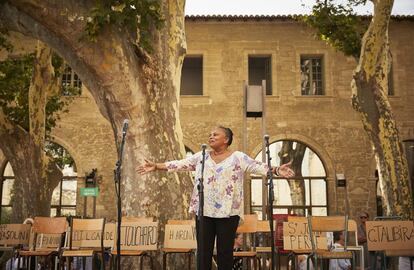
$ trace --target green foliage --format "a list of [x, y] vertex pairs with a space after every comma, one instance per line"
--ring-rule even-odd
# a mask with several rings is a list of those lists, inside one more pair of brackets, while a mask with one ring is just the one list
[[148, 51], [151, 51], [151, 31], [157, 29], [161, 29], [164, 23], [164, 19], [161, 12], [161, 7], [158, 0], [98, 0], [96, 6], [91, 11], [91, 17], [89, 17], [86, 26], [86, 33], [90, 40], [95, 41], [103, 27], [110, 24], [118, 26], [121, 29], [125, 28], [135, 35], [135, 41], [138, 40], [138, 45]]
[[348, 56], [359, 58], [362, 38], [368, 27], [368, 22], [355, 14], [351, 6], [365, 4], [366, 0], [349, 0], [349, 2], [346, 6], [338, 4], [334, 4], [332, 0], [327, 0], [325, 1], [318, 1], [313, 7], [311, 15], [302, 17], [307, 24], [317, 30], [317, 35], [320, 39], [325, 41], [333, 47]]
[[[10, 121], [15, 124], [19, 125], [27, 131], [29, 131], [29, 89], [33, 71], [33, 67], [35, 56], [34, 54], [28, 54], [16, 59], [9, 59], [0, 63], [0, 106]], [[52, 128], [56, 125], [56, 122], [59, 118], [59, 112], [66, 112], [65, 107], [72, 100], [68, 99], [61, 99], [59, 92], [58, 94], [50, 97], [49, 98], [46, 105], [46, 132], [49, 133]], [[57, 68], [54, 70], [59, 70], [59, 66], [60, 60], [56, 59], [51, 62]]]
[[48, 140], [45, 144], [45, 150], [49, 156], [53, 158], [56, 164], [61, 170], [64, 169], [65, 165], [72, 166], [74, 166], [74, 161], [72, 157], [67, 150], [60, 145], [56, 143], [49, 141]]

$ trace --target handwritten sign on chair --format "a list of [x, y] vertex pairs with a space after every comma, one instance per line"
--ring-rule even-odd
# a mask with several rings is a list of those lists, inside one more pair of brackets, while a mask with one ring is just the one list
[[[283, 244], [284, 244], [283, 248], [286, 250], [311, 250], [312, 248], [311, 240], [309, 235], [309, 231], [307, 222], [294, 222], [288, 221], [290, 222], [283, 222]], [[313, 236], [316, 237], [317, 249], [327, 250], [327, 240], [326, 233], [320, 233]]]
[[[121, 227], [121, 250], [157, 250], [158, 234], [158, 222], [151, 222], [147, 221], [137, 222], [122, 222]], [[116, 236], [115, 238], [114, 246], [116, 246]]]
[[414, 250], [414, 225], [413, 221], [367, 221], [366, 224], [367, 239], [368, 245], [368, 250], [372, 251], [395, 250]]
[[29, 244], [30, 232], [31, 225], [27, 224], [4, 224], [0, 225], [0, 245], [5, 245], [3, 246], [12, 245], [17, 245], [21, 244], [23, 245], [27, 245]]
[[194, 225], [178, 225], [166, 224], [165, 230], [164, 245], [165, 248], [175, 248], [194, 249], [197, 247], [196, 238], [196, 231]]

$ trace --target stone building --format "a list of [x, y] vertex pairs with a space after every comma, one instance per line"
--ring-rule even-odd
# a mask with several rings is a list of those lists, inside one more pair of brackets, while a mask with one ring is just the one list
[[[219, 124], [231, 127], [236, 135], [232, 149], [243, 150], [251, 156], [261, 158], [263, 128], [270, 137], [273, 160], [277, 165], [281, 141], [294, 141], [307, 147], [302, 170], [302, 176], [306, 183], [306, 204], [298, 208], [321, 214], [343, 213], [346, 209], [345, 197], [349, 198], [349, 212], [354, 217], [360, 210], [368, 210], [373, 217], [377, 214], [377, 189], [376, 164], [371, 146], [358, 115], [351, 107], [351, 91], [350, 84], [356, 61], [336, 51], [322, 41], [315, 39], [313, 30], [289, 16], [258, 16], [252, 17], [192, 16], [186, 18], [186, 28], [188, 49], [183, 68], [180, 114], [184, 135], [184, 142], [190, 152], [198, 152], [201, 144], [205, 143], [211, 128]], [[69, 201], [59, 206], [71, 213], [84, 214], [84, 197], [80, 197], [80, 188], [84, 186], [84, 175], [97, 167], [99, 194], [96, 200], [96, 215], [114, 218], [116, 210], [113, 174], [116, 157], [113, 132], [109, 123], [100, 114], [90, 93], [85, 88], [80, 96], [76, 98], [53, 132], [54, 141], [68, 150], [75, 160], [77, 176], [77, 195], [70, 200], [65, 197], [64, 180], [62, 187], [63, 201]], [[393, 58], [389, 98], [408, 157], [411, 176], [413, 176], [414, 142], [414, 92], [412, 86], [414, 71], [410, 66], [414, 61], [414, 21], [412, 16], [404, 17], [394, 17], [390, 25], [390, 36]], [[245, 130], [243, 123], [243, 89], [245, 81], [251, 85], [259, 84], [266, 78], [265, 117], [263, 127], [261, 118], [247, 118]], [[246, 180], [246, 210], [261, 212], [264, 194], [261, 179]], [[277, 180], [276, 191], [276, 213], [285, 213], [293, 211], [287, 185], [281, 180]], [[7, 207], [7, 194], [13, 174], [10, 167], [6, 170], [7, 162], [0, 153], [0, 172], [4, 177], [2, 195], [2, 211]], [[343, 174], [346, 179], [346, 187], [336, 187], [337, 174]], [[93, 201], [88, 197], [87, 215], [91, 213]], [[66, 185], [69, 192], [74, 189], [73, 183]], [[244, 135], [247, 140], [245, 146], [242, 139]]]

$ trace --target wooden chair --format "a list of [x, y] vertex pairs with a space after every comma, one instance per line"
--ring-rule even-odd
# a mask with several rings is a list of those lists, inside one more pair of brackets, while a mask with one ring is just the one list
[[18, 265], [19, 264], [18, 268], [22, 267], [21, 266], [21, 260], [15, 261], [16, 257], [19, 251], [23, 250], [29, 246], [29, 238], [31, 231], [31, 224], [0, 224], [2, 232], [12, 232], [18, 235], [24, 236], [16, 239], [5, 237], [0, 239], [0, 251], [4, 254], [8, 253], [11, 257], [10, 262], [10, 267], [7, 269], [11, 270], [16, 261]]
[[[35, 217], [34, 222], [32, 228], [32, 243], [29, 244], [29, 250], [19, 250], [17, 254], [17, 258], [20, 262], [20, 258], [24, 258], [26, 262], [27, 269], [30, 269], [30, 262], [33, 261], [29, 258], [35, 257], [36, 258], [41, 257], [45, 257], [45, 263], [44, 267], [47, 269], [52, 269], [53, 263], [56, 263], [56, 259], [59, 255], [62, 247], [63, 241], [63, 237], [67, 227], [67, 222], [65, 217]], [[46, 239], [51, 239], [54, 241], [43, 241]]]
[[[95, 255], [100, 254], [101, 258], [100, 269], [105, 269], [105, 263], [104, 256], [105, 252], [104, 247], [104, 240], [105, 218], [95, 219], [86, 219], [72, 218], [70, 224], [71, 222], [69, 237], [69, 246], [65, 248], [61, 254], [61, 269], [64, 270], [65, 260], [67, 264], [67, 269], [71, 269], [72, 258], [77, 257], [82, 258], [83, 268], [85, 270], [86, 258], [89, 257], [94, 258]], [[99, 232], [100, 237], [92, 237], [97, 239], [95, 240], [89, 240], [83, 236], [87, 234], [96, 236]], [[95, 264], [93, 264], [92, 269], [95, 269]]]
[[257, 223], [258, 219], [256, 214], [251, 214], [253, 215], [244, 215], [243, 220], [243, 224], [239, 225], [236, 232], [238, 233], [242, 233], [244, 235], [250, 235], [251, 237], [251, 246], [248, 250], [244, 251], [234, 251], [232, 256], [236, 259], [246, 259], [253, 263], [253, 268], [257, 270], [257, 263], [258, 263], [260, 267], [260, 260], [257, 255], [256, 248], [256, 242], [255, 238], [257, 230]]
[[[143, 258], [148, 258], [150, 264], [151, 269], [153, 269], [153, 260], [146, 250], [124, 250], [121, 243], [121, 248], [120, 257], [137, 257], [139, 260], [140, 269], [143, 269]], [[130, 222], [153, 222], [155, 218], [151, 217], [141, 217], [126, 216], [122, 217], [122, 224]], [[110, 269], [113, 269], [116, 262], [117, 261], [113, 258], [117, 256], [118, 252], [117, 251], [116, 242], [115, 243], [112, 250], [111, 249], [110, 265]], [[116, 237], [115, 240], [116, 241]]]
[[[188, 261], [188, 269], [191, 270], [191, 258], [194, 253], [194, 249], [190, 248], [180, 248], [169, 246], [164, 246], [164, 248], [162, 248], [163, 256], [163, 270], [166, 270], [167, 266], [167, 259], [168, 255], [177, 254], [183, 254], [187, 255]], [[169, 225], [188, 225], [195, 226], [195, 221], [193, 220], [168, 220], [167, 223]]]
[[[352, 251], [348, 251], [348, 216], [347, 215], [343, 216], [308, 216], [308, 220], [309, 234], [312, 236], [315, 234], [325, 232], [344, 232], [345, 241], [343, 251], [336, 251], [322, 250], [318, 249], [316, 237], [311, 237], [312, 253], [308, 256], [308, 260], [307, 269], [309, 270], [309, 262], [312, 258], [314, 262], [314, 269], [318, 269], [318, 260], [331, 259], [347, 259], [351, 260], [352, 269], [355, 270], [355, 255]], [[323, 262], [321, 265], [323, 270]]]
[[364, 269], [365, 262], [364, 261], [364, 247], [358, 244], [358, 226], [356, 221], [352, 219], [349, 219], [348, 222], [348, 231], [349, 233], [354, 235], [354, 243], [349, 245], [348, 246], [348, 250], [353, 251], [359, 252], [360, 264], [360, 269]]
[[[260, 261], [261, 261], [260, 269], [261, 269], [266, 265], [266, 261], [270, 254], [270, 260], [271, 258], [271, 246], [256, 246], [256, 251]], [[269, 220], [258, 220], [257, 223], [257, 234], [262, 234], [263, 237], [265, 236], [263, 234], [267, 234], [267, 236], [270, 236], [270, 227]], [[276, 230], [277, 221], [275, 219], [274, 222], [274, 230]], [[276, 256], [278, 254], [277, 247], [275, 247]], [[275, 259], [279, 262], [277, 258]], [[272, 243], [268, 243], [266, 244], [270, 244]]]

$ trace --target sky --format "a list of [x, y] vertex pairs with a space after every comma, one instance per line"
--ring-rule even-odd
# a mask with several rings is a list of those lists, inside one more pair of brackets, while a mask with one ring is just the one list
[[[317, 1], [313, 0], [186, 0], [186, 5], [185, 9], [186, 15], [280, 15], [303, 14], [307, 14], [310, 12], [312, 5]], [[414, 15], [414, 0], [395, 0], [392, 15]], [[362, 7], [358, 7], [357, 13], [362, 15], [371, 14], [372, 12], [373, 6], [371, 2], [367, 0], [367, 5]], [[339, 0], [335, 2], [345, 3], [347, 0]]]

